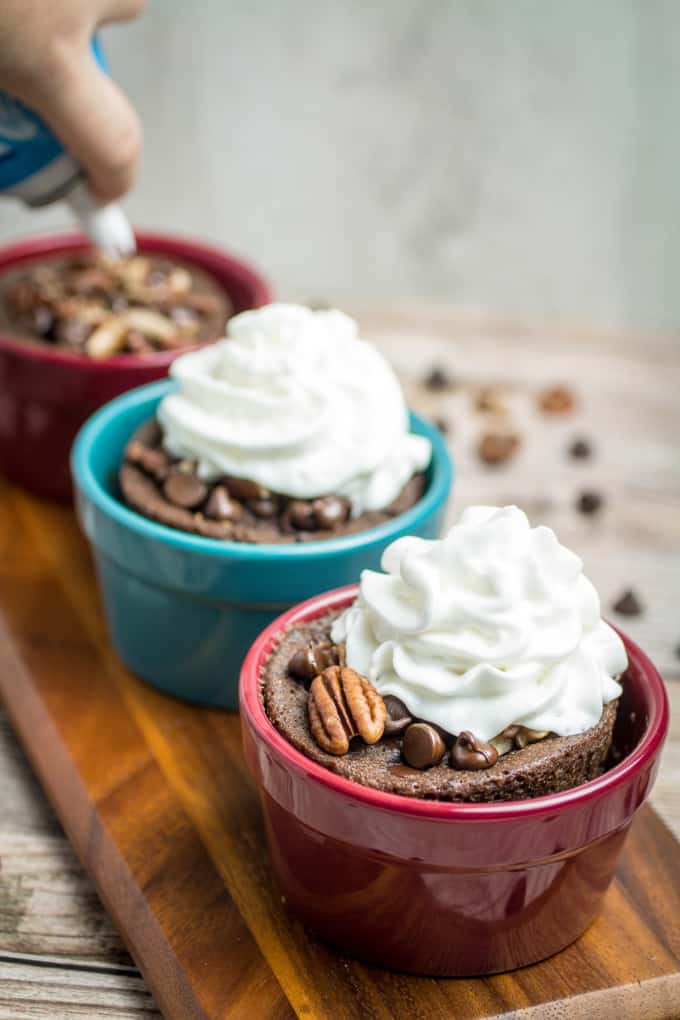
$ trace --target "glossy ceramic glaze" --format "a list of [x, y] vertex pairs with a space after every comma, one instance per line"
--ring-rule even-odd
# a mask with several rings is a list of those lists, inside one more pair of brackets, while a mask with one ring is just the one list
[[[0, 471], [39, 496], [64, 500], [70, 499], [69, 451], [78, 429], [93, 411], [117, 395], [142, 384], [165, 377], [170, 364], [182, 351], [159, 352], [142, 356], [122, 355], [98, 361], [45, 344], [23, 342], [0, 330]], [[241, 260], [200, 242], [157, 233], [140, 232], [136, 234], [139, 251], [176, 257], [199, 266], [214, 276], [231, 298], [237, 312], [267, 303], [271, 298], [268, 285], [258, 272]], [[86, 250], [88, 246], [81, 234], [69, 233], [25, 240], [0, 249], [0, 273], [35, 259]]]
[[448, 452], [439, 430], [412, 414], [412, 430], [429, 438], [434, 448], [426, 494], [412, 509], [384, 524], [358, 534], [324, 541], [284, 545], [252, 545], [202, 538], [160, 525], [127, 508], [118, 497], [117, 475], [127, 441], [138, 425], [152, 417], [159, 401], [174, 385], [166, 380], [123, 395], [96, 413], [80, 432], [73, 451], [73, 475], [81, 524], [93, 547], [111, 638], [121, 658], [133, 672], [169, 693], [201, 703], [237, 709], [238, 674], [244, 656], [257, 634], [279, 613], [331, 584], [344, 584], [357, 577], [364, 567], [378, 568], [384, 546], [405, 533], [435, 538], [441, 529], [452, 473]]
[[327, 940], [349, 955], [396, 970], [429, 975], [472, 976], [517, 968], [550, 956], [577, 938], [594, 918], [610, 881], [631, 820], [651, 789], [668, 723], [668, 702], [659, 674], [640, 649], [624, 637], [630, 662], [615, 731], [615, 745], [625, 757], [600, 778], [563, 793], [523, 801], [489, 804], [455, 804], [409, 798], [365, 788], [328, 771], [296, 751], [268, 721], [260, 700], [258, 679], [262, 665], [283, 629], [347, 604], [357, 595], [355, 587], [317, 597], [279, 618], [257, 639], [242, 668], [240, 698], [245, 756], [259, 788], [273, 868], [289, 908]]

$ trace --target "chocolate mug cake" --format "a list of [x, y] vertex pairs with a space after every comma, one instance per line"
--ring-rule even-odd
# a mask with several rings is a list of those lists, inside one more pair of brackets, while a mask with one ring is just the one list
[[13, 335], [99, 360], [122, 354], [139, 355], [175, 350], [214, 340], [223, 335], [226, 323], [232, 312], [231, 301], [216, 279], [200, 267], [166, 255], [143, 253], [115, 260], [93, 251], [31, 261], [10, 270], [0, 278], [0, 327]]
[[397, 377], [379, 350], [359, 337], [356, 324], [340, 311], [313, 311], [299, 305], [273, 304], [231, 318], [225, 340], [178, 358], [169, 371], [180, 387], [161, 401], [156, 418], [141, 425], [127, 446], [119, 480], [125, 502], [138, 512], [168, 526], [213, 539], [273, 544], [334, 538], [367, 530], [404, 512], [418, 502], [426, 489], [426, 471], [431, 459], [431, 441], [410, 431], [407, 406]]
[[363, 571], [359, 596], [351, 607], [297, 626], [280, 637], [261, 675], [261, 697], [270, 720], [295, 747], [316, 762], [354, 782], [380, 790], [418, 798], [457, 801], [517, 800], [570, 789], [599, 775], [607, 761], [627, 657], [620, 636], [601, 618], [598, 595], [583, 573], [581, 560], [561, 545], [547, 527], [531, 528], [525, 514], [517, 508], [471, 507], [441, 541], [401, 537], [384, 551], [383, 572]]

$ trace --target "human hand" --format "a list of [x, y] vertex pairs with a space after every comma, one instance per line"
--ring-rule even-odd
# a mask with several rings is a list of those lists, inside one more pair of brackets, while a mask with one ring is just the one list
[[84, 169], [91, 191], [102, 204], [114, 200], [128, 191], [134, 181], [141, 144], [141, 127], [136, 113], [122, 92], [98, 66], [90, 49], [92, 36], [100, 25], [137, 16], [145, 5], [143, 0], [0, 0], [0, 87], [21, 100], [42, 116], [53, 132]]

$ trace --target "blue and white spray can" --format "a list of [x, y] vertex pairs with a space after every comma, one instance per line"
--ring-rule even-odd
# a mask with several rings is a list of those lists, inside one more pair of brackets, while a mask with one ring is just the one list
[[[0, 90], [0, 196], [15, 196], [31, 207], [41, 207], [57, 201], [64, 201], [70, 206], [95, 246], [115, 258], [135, 251], [135, 242], [131, 227], [121, 207], [115, 203], [99, 205], [89, 191], [81, 168], [55, 137], [41, 118], [19, 100]], [[105, 67], [102, 51], [95, 37], [92, 44], [93, 52], [100, 66]]]

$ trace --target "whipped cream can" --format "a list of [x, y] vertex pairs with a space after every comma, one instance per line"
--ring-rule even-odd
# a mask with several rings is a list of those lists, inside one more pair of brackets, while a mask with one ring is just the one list
[[[80, 166], [62, 146], [41, 118], [21, 101], [0, 90], [0, 195], [17, 197], [30, 207], [42, 207], [64, 199], [69, 204], [94, 244], [109, 254], [117, 256], [134, 251], [135, 246], [132, 231], [121, 209], [114, 203], [100, 206], [88, 190]], [[100, 43], [95, 36], [92, 41], [92, 52], [100, 67], [107, 69]]]

